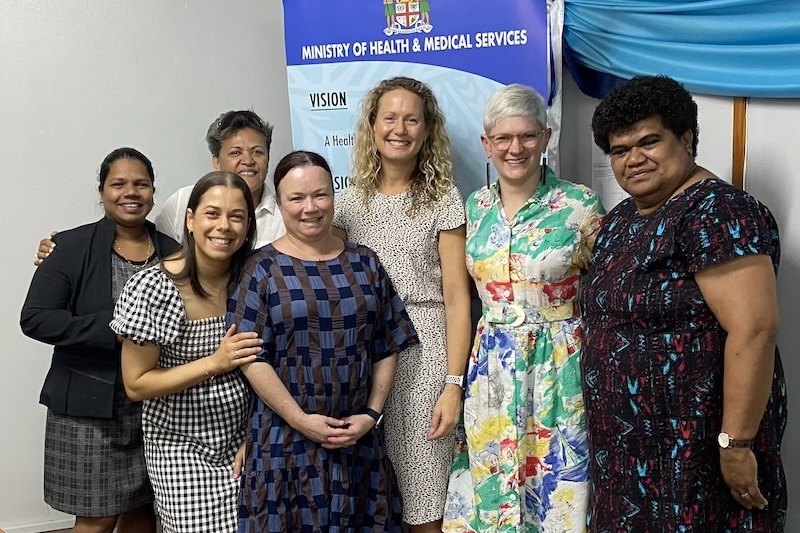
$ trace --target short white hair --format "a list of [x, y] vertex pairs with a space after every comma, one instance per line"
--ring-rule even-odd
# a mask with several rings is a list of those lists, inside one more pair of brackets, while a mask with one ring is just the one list
[[489, 134], [498, 121], [505, 118], [520, 117], [531, 119], [543, 130], [547, 128], [547, 114], [545, 101], [533, 88], [519, 84], [512, 84], [498, 90], [491, 95], [485, 107], [483, 118], [485, 134]]

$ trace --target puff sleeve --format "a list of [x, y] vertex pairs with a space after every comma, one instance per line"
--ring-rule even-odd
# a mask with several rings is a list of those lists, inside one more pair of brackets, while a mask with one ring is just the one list
[[114, 317], [110, 324], [112, 330], [139, 345], [150, 343], [161, 345], [173, 344], [180, 334], [181, 327], [186, 318], [183, 301], [173, 281], [159, 267], [155, 266], [137, 273], [128, 280], [117, 301], [114, 311]]

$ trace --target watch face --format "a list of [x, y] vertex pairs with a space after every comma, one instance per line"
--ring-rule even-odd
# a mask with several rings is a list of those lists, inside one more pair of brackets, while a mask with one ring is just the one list
[[720, 433], [718, 436], [718, 442], [719, 446], [723, 448], [727, 448], [729, 446], [730, 442], [730, 436], [726, 433]]

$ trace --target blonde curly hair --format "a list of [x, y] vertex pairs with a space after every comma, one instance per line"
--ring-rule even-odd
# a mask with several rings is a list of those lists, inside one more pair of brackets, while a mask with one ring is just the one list
[[427, 136], [417, 156], [417, 163], [410, 179], [412, 202], [409, 215], [415, 214], [422, 207], [427, 207], [436, 203], [454, 186], [452, 158], [449, 138], [446, 132], [444, 116], [430, 87], [420, 81], [406, 77], [396, 77], [382, 81], [365, 95], [361, 102], [361, 113], [356, 127], [354, 145], [352, 153], [353, 164], [351, 175], [351, 184], [363, 193], [364, 201], [367, 205], [375, 193], [381, 181], [381, 162], [375, 140], [373, 129], [377, 114], [379, 99], [387, 92], [398, 89], [404, 89], [418, 96], [422, 101], [424, 112], [424, 120]]

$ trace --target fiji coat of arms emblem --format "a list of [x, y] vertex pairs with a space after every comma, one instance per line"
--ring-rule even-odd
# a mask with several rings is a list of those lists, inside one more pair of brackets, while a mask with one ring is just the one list
[[383, 32], [388, 36], [395, 34], [406, 34], [423, 32], [428, 33], [434, 28], [430, 22], [430, 0], [383, 0], [384, 7], [384, 11], [386, 18], [386, 27]]

